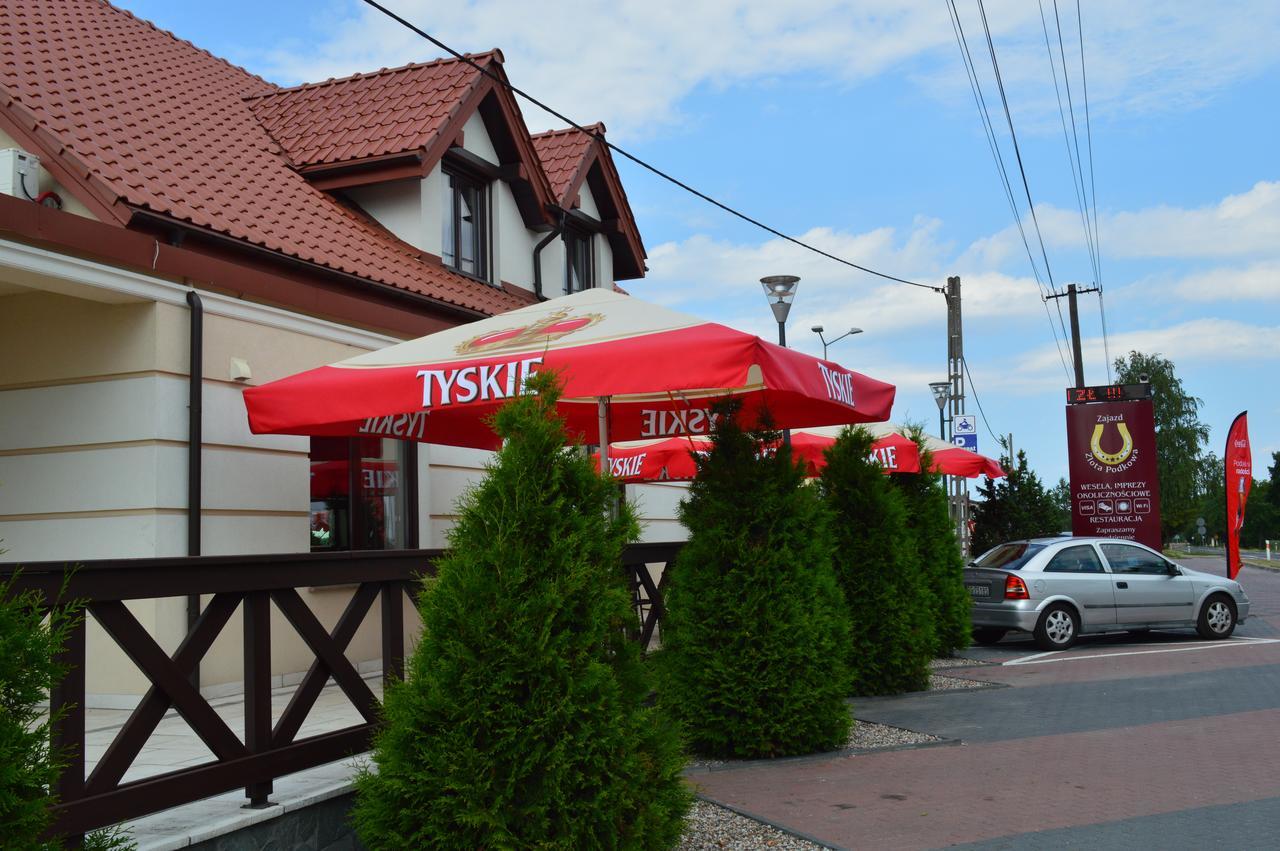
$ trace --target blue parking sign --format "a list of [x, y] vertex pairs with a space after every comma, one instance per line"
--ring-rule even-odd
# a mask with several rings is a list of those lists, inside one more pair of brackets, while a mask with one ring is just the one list
[[952, 440], [953, 444], [975, 452], [978, 450], [978, 444], [977, 435], [972, 433], [960, 433], [953, 435]]

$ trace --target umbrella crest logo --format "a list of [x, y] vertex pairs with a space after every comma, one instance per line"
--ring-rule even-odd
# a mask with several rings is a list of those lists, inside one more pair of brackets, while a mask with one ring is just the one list
[[512, 351], [540, 347], [594, 325], [603, 320], [603, 315], [592, 313], [573, 316], [568, 309], [561, 308], [535, 323], [521, 327], [504, 329], [479, 335], [461, 343], [454, 350], [461, 355]]

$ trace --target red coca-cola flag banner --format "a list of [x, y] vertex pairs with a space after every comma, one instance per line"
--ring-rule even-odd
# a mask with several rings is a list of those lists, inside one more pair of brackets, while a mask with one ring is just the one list
[[1149, 398], [1133, 401], [1099, 402], [1067, 405], [1066, 416], [1072, 508], [1072, 529], [1074, 535], [1124, 538], [1137, 541], [1159, 551], [1162, 546], [1153, 402]]
[[1246, 505], [1252, 482], [1251, 451], [1249, 441], [1246, 410], [1237, 416], [1229, 429], [1224, 457], [1226, 497], [1226, 541], [1228, 577], [1235, 580], [1241, 566], [1239, 539], [1240, 531], [1244, 523]]

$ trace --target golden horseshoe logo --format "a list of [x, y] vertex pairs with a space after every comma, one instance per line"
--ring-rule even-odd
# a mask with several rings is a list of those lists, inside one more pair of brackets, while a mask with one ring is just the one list
[[1125, 422], [1118, 422], [1117, 428], [1122, 440], [1122, 446], [1119, 452], [1111, 453], [1102, 450], [1100, 443], [1105, 427], [1102, 423], [1096, 424], [1091, 437], [1090, 446], [1093, 456], [1101, 463], [1108, 466], [1117, 466], [1123, 463], [1131, 454], [1133, 447], [1133, 441]]

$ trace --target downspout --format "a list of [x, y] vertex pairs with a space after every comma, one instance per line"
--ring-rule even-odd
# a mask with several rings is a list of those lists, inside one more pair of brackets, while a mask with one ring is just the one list
[[566, 219], [566, 212], [562, 209], [558, 209], [557, 223], [553, 230], [545, 237], [537, 243], [533, 251], [534, 291], [536, 297], [540, 300], [545, 300], [542, 283], [541, 253], [544, 248], [563, 233]]
[[[185, 297], [190, 307], [189, 408], [187, 526], [187, 556], [201, 556], [202, 438], [203, 311], [202, 301], [196, 290], [189, 290]], [[187, 595], [186, 612], [187, 634], [190, 635], [200, 615], [201, 599], [199, 594]], [[191, 683], [198, 691], [200, 675], [198, 663], [191, 673]]]

